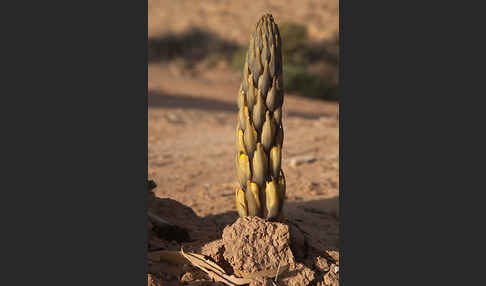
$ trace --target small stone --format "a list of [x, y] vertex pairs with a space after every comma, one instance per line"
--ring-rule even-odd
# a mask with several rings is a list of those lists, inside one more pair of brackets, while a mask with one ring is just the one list
[[194, 280], [194, 278], [191, 272], [187, 272], [183, 274], [180, 280], [182, 281], [180, 282], [189, 282]]
[[323, 273], [328, 272], [330, 268], [326, 259], [320, 256], [316, 258], [315, 265], [318, 270]]
[[163, 286], [164, 284], [161, 278], [158, 277], [152, 274], [147, 274], [147, 276], [148, 286]]
[[326, 251], [327, 254], [328, 255], [333, 259], [334, 259], [336, 265], [339, 265], [339, 252], [334, 250], [330, 250]]
[[299, 156], [291, 158], [290, 159], [290, 166], [295, 167], [296, 167], [304, 163], [311, 163], [315, 161], [316, 161], [317, 158], [313, 155], [306, 155], [304, 156]]
[[336, 273], [333, 272], [335, 271], [329, 271], [324, 275], [324, 279], [325, 285], [335, 286], [339, 285], [339, 279]]
[[169, 123], [180, 124], [180, 123], [184, 123], [184, 122], [180, 117], [173, 113], [168, 113], [167, 116], [167, 120]]
[[281, 279], [280, 278], [278, 279], [279, 283], [278, 285], [295, 286], [309, 285], [311, 281], [315, 280], [315, 272], [303, 264], [299, 263], [292, 269], [288, 272], [284, 274], [283, 275]]

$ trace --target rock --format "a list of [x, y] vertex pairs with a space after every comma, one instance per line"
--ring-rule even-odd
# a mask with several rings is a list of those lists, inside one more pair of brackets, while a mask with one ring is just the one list
[[166, 116], [167, 120], [169, 123], [178, 124], [183, 124], [184, 122], [177, 114], [173, 113], [168, 113]]
[[191, 272], [185, 272], [182, 276], [180, 280], [182, 281], [180, 282], [190, 282], [194, 280], [194, 278]]
[[252, 273], [268, 270], [276, 270], [279, 265], [289, 265], [289, 269], [281, 274], [277, 280], [277, 285], [294, 286], [305, 286], [310, 284], [315, 278], [315, 273], [308, 267], [301, 263], [296, 263], [294, 256], [290, 247], [291, 240], [290, 238], [291, 232], [295, 237], [294, 243], [298, 244], [303, 242], [303, 237], [297, 238], [300, 232], [294, 225], [292, 229], [286, 224], [278, 222], [269, 222], [257, 217], [245, 217], [239, 219], [232, 225], [225, 228], [223, 232], [223, 242], [225, 250], [223, 255], [225, 259], [233, 268], [235, 275], [242, 276]]
[[327, 253], [326, 254], [332, 258], [335, 262], [336, 265], [339, 265], [339, 252], [334, 250], [329, 250], [325, 252]]
[[220, 239], [208, 243], [202, 246], [201, 253], [204, 255], [208, 256], [213, 259], [216, 263], [224, 269], [226, 273], [231, 274], [233, 273], [233, 270], [230, 264], [225, 260], [224, 255], [225, 248], [222, 239]]
[[316, 161], [317, 158], [313, 155], [306, 155], [302, 156], [299, 156], [291, 158], [290, 159], [290, 166], [295, 167], [296, 167], [304, 163], [310, 163]]
[[325, 285], [334, 286], [338, 286], [339, 284], [339, 279], [338, 275], [333, 272], [335, 271], [328, 271], [324, 276], [324, 281]]
[[162, 279], [152, 274], [147, 274], [147, 276], [148, 286], [163, 286]]
[[328, 264], [326, 259], [322, 257], [318, 256], [316, 259], [315, 263], [314, 263], [317, 270], [323, 273], [327, 272], [331, 269], [330, 268]]
[[295, 264], [295, 260], [290, 248], [290, 234], [288, 225], [277, 222], [268, 222], [258, 217], [244, 217], [238, 219], [233, 225], [225, 227], [222, 238], [225, 249], [224, 254], [225, 260], [229, 262], [237, 276], [248, 274], [255, 272], [268, 270], [277, 269], [280, 263], [289, 265], [292, 268]]
[[217, 263], [221, 261], [222, 258], [223, 260], [224, 246], [223, 242], [220, 238], [220, 240], [215, 240], [204, 245], [203, 246], [201, 250], [201, 253], [214, 259]]
[[278, 285], [295, 286], [305, 286], [310, 284], [315, 278], [315, 273], [309, 268], [303, 264], [299, 263], [291, 271], [284, 274], [282, 278], [278, 278]]

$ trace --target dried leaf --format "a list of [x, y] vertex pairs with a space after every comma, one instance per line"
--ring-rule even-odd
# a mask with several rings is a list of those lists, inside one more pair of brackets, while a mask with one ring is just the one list
[[223, 269], [213, 262], [207, 259], [203, 256], [198, 254], [192, 253], [186, 253], [181, 249], [180, 253], [194, 266], [195, 266], [202, 270], [209, 275], [209, 277], [215, 281], [224, 283], [227, 285], [233, 286], [240, 285], [245, 285], [255, 280], [246, 278], [240, 278], [226, 274]]
[[[192, 258], [193, 258], [197, 261], [196, 263], [201, 265], [210, 270], [214, 271], [218, 273], [222, 273], [224, 274], [225, 272], [221, 267], [212, 261], [206, 258], [203, 255], [189, 252], [186, 253], [181, 250], [182, 255], [187, 259], [192, 262], [193, 262]], [[188, 258], [188, 256], [191, 257], [191, 258]]]

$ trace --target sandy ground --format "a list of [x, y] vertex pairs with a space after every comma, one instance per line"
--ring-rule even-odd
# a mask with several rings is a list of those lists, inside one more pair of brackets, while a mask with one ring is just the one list
[[[239, 74], [229, 72], [225, 69], [186, 74], [175, 65], [157, 65], [149, 67], [149, 178], [154, 180], [158, 186], [155, 190], [156, 197], [173, 199], [192, 209], [195, 214], [194, 218], [182, 217], [174, 220], [170, 209], [163, 209], [158, 212], [169, 221], [189, 229], [193, 239], [199, 240], [194, 250], [199, 252], [203, 244], [220, 238], [224, 227], [236, 221], [237, 217], [234, 194], [238, 182], [234, 168], [235, 134], [237, 111], [236, 96], [239, 85]], [[303, 231], [310, 247], [309, 253], [310, 257], [327, 254], [337, 255], [339, 248], [339, 147], [338, 104], [314, 100], [287, 94], [285, 95], [283, 124], [285, 133], [282, 168], [285, 172], [287, 180], [287, 200], [284, 211], [286, 216]], [[312, 161], [298, 164], [298, 158], [308, 158]]]
[[[196, 77], [184, 77], [170, 71], [176, 67], [164, 66], [150, 66], [149, 73], [149, 177], [155, 180], [158, 185], [156, 194], [160, 197], [168, 197], [173, 198], [193, 208], [199, 216], [211, 216], [234, 211], [234, 189], [237, 185], [233, 159], [235, 150], [236, 106], [236, 96], [239, 84], [239, 74], [215, 70]], [[338, 196], [338, 144], [339, 136], [337, 104], [303, 98], [286, 94], [284, 106], [284, 124], [285, 138], [283, 150], [283, 168], [287, 177], [289, 205], [304, 205], [307, 201], [315, 210], [336, 214], [338, 204], [333, 204], [332, 199]], [[294, 166], [291, 161], [302, 156], [311, 156], [316, 161]]]

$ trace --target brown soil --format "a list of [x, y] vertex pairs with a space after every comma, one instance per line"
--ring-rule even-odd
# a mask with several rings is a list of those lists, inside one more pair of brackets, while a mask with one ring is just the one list
[[[155, 233], [153, 224], [149, 224], [149, 251], [158, 250], [179, 250], [183, 247], [185, 251], [191, 251], [203, 254], [221, 266], [228, 274], [240, 277], [247, 277], [257, 272], [274, 271], [280, 267], [287, 269], [278, 276], [278, 285], [290, 286], [297, 285], [338, 285], [338, 272], [339, 258], [337, 251], [326, 250], [322, 251], [316, 249], [308, 239], [308, 235], [303, 235], [304, 240], [303, 244], [299, 244], [299, 240], [290, 239], [300, 232], [299, 227], [294, 227], [286, 221], [282, 222], [269, 222], [256, 217], [239, 218], [231, 225], [224, 228], [221, 240], [219, 239], [220, 228], [210, 221], [199, 217], [187, 207], [171, 199], [163, 199], [155, 198], [149, 207], [150, 210], [167, 219], [170, 223], [187, 229], [190, 233], [191, 241], [186, 243], [180, 243], [166, 240], [163, 233]], [[207, 275], [200, 270], [188, 264], [182, 265], [174, 265], [166, 262], [149, 260], [148, 286], [152, 286], [185, 284], [183, 285], [224, 285], [212, 281]], [[266, 275], [258, 278], [252, 277], [262, 282], [251, 282], [250, 286], [265, 285]], [[294, 253], [296, 248], [305, 252], [303, 257], [296, 259]]]
[[256, 217], [246, 217], [244, 218], [239, 218], [235, 223], [230, 226], [225, 227], [222, 237], [225, 249], [224, 254], [225, 260], [229, 262], [237, 276], [243, 277], [254, 272], [266, 271], [278, 268], [280, 263], [283, 265], [295, 266], [295, 261], [290, 246], [290, 234], [288, 225], [276, 222], [275, 223], [267, 222], [260, 218]]
[[[149, 66], [149, 178], [154, 180], [158, 185], [154, 192], [158, 198], [152, 207], [154, 211], [169, 222], [186, 228], [192, 241], [184, 244], [184, 250], [207, 254], [230, 273], [233, 269], [224, 258], [219, 241], [225, 227], [234, 223], [238, 217], [235, 207], [234, 191], [237, 185], [237, 178], [233, 165], [236, 118], [236, 95], [239, 84], [239, 74], [230, 72], [224, 68], [199, 71], [190, 75], [178, 70], [175, 64]], [[283, 212], [289, 220], [290, 227], [298, 230], [297, 234], [291, 237], [300, 246], [292, 250], [300, 270], [288, 273], [296, 279], [313, 280], [312, 285], [331, 285], [337, 281], [338, 275], [331, 268], [339, 264], [339, 208], [338, 204], [339, 166], [339, 143], [338, 104], [285, 94], [283, 125], [285, 132], [282, 167], [286, 174], [287, 184], [287, 200]], [[162, 271], [168, 267], [152, 268], [152, 273], [167, 283], [184, 281], [185, 285], [216, 285], [200, 270], [188, 267], [179, 271], [169, 270], [177, 275], [161, 276]], [[151, 244], [152, 249], [180, 250], [181, 243], [167, 242], [154, 235]], [[321, 266], [323, 258], [328, 267]], [[293, 285], [289, 282], [281, 285]]]

